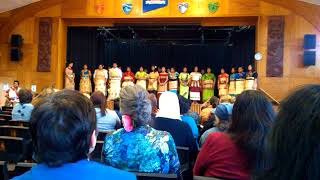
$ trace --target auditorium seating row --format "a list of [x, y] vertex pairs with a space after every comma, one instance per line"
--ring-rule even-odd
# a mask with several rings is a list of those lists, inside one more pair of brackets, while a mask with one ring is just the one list
[[[11, 120], [11, 114], [12, 108], [6, 107], [2, 107], [2, 111], [0, 114], [0, 167], [2, 170], [0, 176], [0, 180], [6, 180], [11, 178], [22, 174], [30, 169], [35, 163], [32, 157], [33, 153], [32, 148], [32, 143], [31, 136], [29, 132], [29, 123], [24, 121], [15, 120]], [[137, 179], [141, 180], [158, 179], [182, 179], [182, 177], [188, 177], [186, 179], [192, 179], [192, 166], [190, 160], [190, 156], [188, 147], [177, 147], [177, 150], [180, 161], [182, 174], [190, 174], [187, 176], [184, 175], [178, 178], [176, 174], [167, 174], [145, 173], [141, 173], [135, 172]], [[91, 159], [95, 161], [101, 162], [101, 152], [103, 145], [104, 140], [106, 135], [112, 134], [115, 131], [100, 131], [97, 138], [97, 144], [95, 150], [91, 155]], [[202, 180], [211, 179], [215, 178], [195, 177], [194, 179]]]

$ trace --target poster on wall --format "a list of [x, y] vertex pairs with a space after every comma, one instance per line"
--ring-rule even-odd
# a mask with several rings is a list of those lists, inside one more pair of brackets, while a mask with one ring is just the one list
[[154, 10], [160, 8], [164, 7], [168, 5], [168, 0], [143, 0], [143, 13]]

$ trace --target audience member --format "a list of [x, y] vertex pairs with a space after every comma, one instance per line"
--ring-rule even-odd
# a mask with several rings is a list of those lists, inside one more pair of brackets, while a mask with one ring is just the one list
[[35, 107], [32, 113], [30, 123], [30, 129], [35, 155], [38, 165], [34, 166], [30, 171], [18, 177], [13, 180], [38, 180], [42, 179], [51, 180], [62, 180], [79, 179], [83, 180], [96, 179], [121, 179], [136, 179], [133, 174], [110, 167], [88, 160], [88, 155], [94, 150], [96, 142], [96, 117], [92, 102], [77, 91], [64, 90], [46, 98], [39, 102]]
[[177, 95], [175, 93], [167, 91], [167, 92], [162, 93], [159, 99], [159, 111], [156, 116], [155, 120], [151, 123], [153, 128], [169, 132], [172, 136], [174, 140], [176, 145], [179, 146], [188, 147], [190, 151], [194, 152], [199, 150], [196, 141], [193, 136], [192, 131], [188, 124], [184, 122], [181, 120], [179, 103]]
[[214, 127], [211, 128], [205, 131], [202, 135], [200, 139], [200, 145], [202, 145], [209, 134], [213, 132], [225, 132], [228, 130], [230, 123], [231, 115], [232, 114], [228, 112], [228, 105], [224, 104], [219, 104], [213, 111], [214, 117], [215, 115]]
[[184, 97], [180, 95], [178, 95], [179, 102], [180, 108], [180, 112], [182, 121], [187, 123], [190, 127], [192, 131], [192, 133], [195, 139], [197, 139], [199, 135], [198, 127], [197, 126], [194, 119], [190, 116], [185, 114], [190, 110], [190, 108], [191, 102], [187, 99]]
[[201, 105], [200, 122], [201, 125], [203, 125], [208, 119], [210, 115], [212, 110], [219, 104], [219, 98], [218, 98], [214, 96], [213, 95], [210, 99]]
[[20, 120], [29, 121], [30, 119], [31, 113], [34, 107], [31, 103], [32, 99], [32, 94], [30, 90], [24, 89], [20, 89], [18, 93], [19, 99], [20, 101], [14, 105], [12, 112], [12, 120]]
[[118, 98], [113, 101], [114, 103], [113, 107], [115, 107], [113, 109], [117, 114], [120, 120], [122, 120], [122, 116], [120, 112], [120, 98]]
[[270, 166], [270, 158], [265, 146], [267, 134], [271, 128], [273, 122], [274, 114], [271, 103], [267, 99], [261, 92], [252, 90], [245, 91], [238, 96], [233, 108], [231, 124], [227, 133], [219, 132], [211, 133], [207, 138], [198, 156], [194, 169], [194, 175], [211, 176], [226, 179], [233, 179], [246, 180], [250, 179], [251, 174], [264, 170]]
[[151, 102], [152, 109], [151, 116], [151, 117], [152, 122], [155, 118], [158, 111], [157, 98], [155, 94], [151, 93], [148, 95], [148, 97]]
[[155, 130], [148, 125], [147, 125], [151, 118], [151, 104], [148, 96], [148, 92], [139, 85], [129, 86], [122, 89], [120, 95], [120, 110], [123, 115], [123, 119], [124, 128], [117, 131], [111, 135], [107, 136], [104, 143], [103, 156], [104, 163], [118, 168], [136, 172], [161, 173], [175, 173], [179, 174], [180, 165], [174, 141], [169, 132]]
[[116, 112], [112, 110], [107, 109], [106, 106], [106, 98], [102, 92], [98, 91], [96, 91], [91, 95], [90, 99], [92, 102], [94, 106], [96, 112], [97, 124], [97, 129], [100, 131], [115, 130], [118, 123], [119, 124], [120, 124], [120, 120]]
[[34, 99], [33, 97], [32, 104], [35, 105], [43, 99], [50, 96], [51, 95], [56, 92], [52, 87], [48, 88], [44, 88]]
[[319, 146], [320, 136], [320, 85], [307, 85], [294, 92], [280, 103], [280, 110], [277, 116], [272, 130], [269, 137], [269, 148], [271, 152], [271, 156], [273, 159], [271, 169], [268, 170], [260, 177], [256, 179], [260, 180], [285, 180], [283, 179], [292, 180], [313, 180], [320, 179], [320, 150]]

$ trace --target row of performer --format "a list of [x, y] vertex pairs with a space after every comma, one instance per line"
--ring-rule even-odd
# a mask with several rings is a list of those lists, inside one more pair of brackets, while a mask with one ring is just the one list
[[[156, 68], [156, 66], [152, 66], [150, 71], [148, 74], [142, 67], [134, 74], [129, 66], [124, 73], [119, 67], [118, 69], [117, 63], [113, 63], [113, 67], [108, 70], [104, 69], [104, 65], [99, 65], [98, 69], [95, 70], [93, 76], [93, 80], [95, 87], [94, 91], [100, 91], [107, 95], [109, 100], [118, 99], [122, 87], [137, 84], [148, 90], [150, 92], [159, 95], [166, 91], [170, 91], [178, 93], [188, 99], [189, 98], [193, 101], [205, 101], [214, 95], [214, 91], [216, 83], [218, 88], [220, 97], [228, 95], [234, 96], [241, 93], [242, 91], [257, 88], [257, 80], [258, 74], [253, 69], [251, 65], [249, 65], [245, 73], [241, 66], [237, 70], [232, 67], [230, 75], [225, 72], [225, 69], [221, 69], [221, 74], [217, 77], [211, 72], [211, 68], [207, 68], [206, 73], [201, 74], [197, 66], [193, 68], [193, 72], [189, 73], [187, 67], [184, 67], [181, 73], [176, 72], [175, 68], [171, 68], [168, 70], [163, 66], [159, 72]], [[84, 65], [80, 76], [80, 92], [90, 94], [92, 91], [92, 87], [91, 82], [92, 74], [86, 65]], [[74, 63], [70, 63], [65, 70], [65, 89], [75, 89], [75, 75], [72, 68]]]

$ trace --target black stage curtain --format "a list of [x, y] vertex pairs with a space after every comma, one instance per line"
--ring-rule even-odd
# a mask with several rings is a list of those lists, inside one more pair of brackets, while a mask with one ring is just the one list
[[254, 31], [244, 32], [238, 33], [234, 32], [232, 36], [233, 46], [226, 46], [225, 42], [220, 41], [201, 44], [180, 44], [174, 45], [162, 44], [158, 44], [136, 40], [128, 40], [124, 41], [118, 40], [106, 40], [102, 37], [98, 35], [96, 28], [92, 27], [69, 27], [68, 32], [67, 62], [73, 61], [75, 63], [74, 68], [76, 75], [76, 85], [79, 86], [79, 76], [83, 64], [88, 64], [89, 69], [93, 72], [99, 64], [103, 64], [107, 67], [111, 66], [113, 62], [117, 62], [124, 71], [126, 66], [131, 66], [134, 72], [141, 66], [148, 69], [152, 65], [171, 67], [176, 67], [180, 73], [184, 65], [187, 66], [190, 72], [196, 64], [200, 70], [210, 66], [216, 75], [219, 74], [221, 67], [225, 68], [228, 73], [232, 67], [242, 66], [246, 67], [254, 62], [255, 44], [255, 36]]

